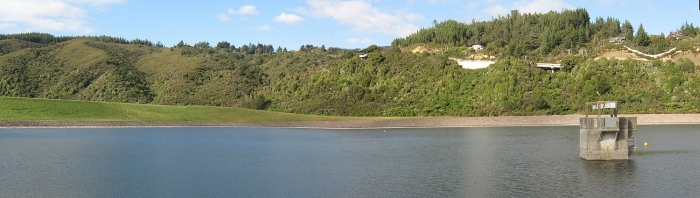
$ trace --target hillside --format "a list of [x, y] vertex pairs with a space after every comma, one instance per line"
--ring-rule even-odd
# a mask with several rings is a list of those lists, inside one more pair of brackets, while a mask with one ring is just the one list
[[[517, 45], [529, 42], [511, 32], [504, 35], [504, 42], [488, 41], [486, 33], [478, 39], [486, 48], [478, 53], [467, 48], [475, 38], [448, 40], [430, 39], [424, 41], [413, 39], [417, 35], [437, 35], [422, 33], [431, 29], [421, 30], [414, 35], [399, 40], [388, 50], [375, 46], [359, 51], [305, 45], [299, 51], [275, 50], [271, 45], [249, 44], [236, 47], [224, 41], [213, 47], [201, 42], [192, 46], [182, 43], [169, 48], [146, 40], [127, 40], [110, 37], [54, 37], [50, 35], [0, 35], [0, 96], [134, 103], [185, 106], [189, 105], [238, 107], [307, 114], [355, 116], [485, 116], [567, 114], [579, 112], [585, 102], [599, 100], [619, 100], [622, 113], [700, 113], [700, 69], [696, 58], [700, 44], [697, 36], [667, 42], [668, 47], [679, 47], [672, 55], [659, 59], [627, 56], [620, 46], [606, 42], [608, 34], [590, 30], [602, 24], [583, 22], [570, 32], [583, 31], [590, 37], [577, 39], [576, 48], [568, 48], [566, 42], [554, 42], [548, 54], [540, 45], [520, 49]], [[511, 24], [511, 31], [522, 21], [540, 17], [544, 22], [586, 16], [580, 9], [562, 14], [520, 15], [478, 23], [495, 31], [500, 23]], [[463, 69], [452, 59], [477, 56], [496, 57], [497, 63], [487, 68], [474, 70]], [[561, 62], [565, 69], [554, 73], [532, 66], [535, 61]], [[436, 28], [461, 26], [456, 22], [442, 22]], [[421, 45], [426, 49], [416, 53], [409, 52]], [[446, 30], [435, 31], [441, 36], [453, 31]], [[602, 22], [614, 24], [614, 18]], [[369, 54], [366, 59], [358, 57], [365, 53]], [[533, 37], [533, 43], [542, 43]]]
[[337, 121], [362, 120], [362, 118], [350, 117], [335, 117], [311, 115], [304, 115], [236, 108], [226, 107], [182, 106], [173, 106], [138, 104], [126, 104], [120, 103], [38, 99], [0, 97], [0, 108], [3, 112], [0, 116], [0, 120], [26, 120], [49, 121], [80, 121], [127, 122], [181, 122], [214, 123], [230, 122], [237, 123], [266, 122], [305, 121]]

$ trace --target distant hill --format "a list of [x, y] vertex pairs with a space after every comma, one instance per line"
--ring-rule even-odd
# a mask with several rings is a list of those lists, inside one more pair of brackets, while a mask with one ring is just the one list
[[[56, 37], [46, 34], [0, 35], [0, 96], [175, 105], [225, 106], [309, 114], [363, 116], [482, 116], [568, 114], [579, 112], [585, 102], [599, 100], [619, 100], [621, 113], [700, 113], [700, 70], [697, 66], [700, 38], [691, 34], [679, 40], [665, 40], [669, 47], [678, 47], [677, 51], [661, 59], [627, 58], [622, 45], [645, 48], [661, 43], [653, 34], [650, 46], [635, 46], [633, 39], [626, 44], [610, 44], [606, 38], [625, 34], [614, 29], [615, 19], [603, 20], [602, 24], [588, 22], [585, 9], [561, 13], [513, 15], [486, 22], [467, 24], [451, 21], [443, 22], [405, 38], [398, 38], [389, 49], [372, 45], [362, 51], [306, 45], [294, 52], [261, 44], [234, 46], [225, 41], [211, 47], [206, 41], [191, 45], [182, 43], [170, 48], [144, 40], [127, 40], [115, 37]], [[468, 57], [481, 54], [497, 57], [497, 63], [485, 69], [469, 70], [461, 68], [452, 58]], [[532, 66], [539, 61], [561, 62], [563, 69], [554, 73]], [[486, 47], [481, 52], [468, 48], [477, 41]], [[426, 48], [419, 53], [409, 52], [417, 46]], [[548, 39], [556, 41], [546, 50]], [[560, 27], [555, 24], [572, 24]], [[548, 20], [562, 22], [551, 24]], [[570, 35], [581, 35], [575, 39]]]

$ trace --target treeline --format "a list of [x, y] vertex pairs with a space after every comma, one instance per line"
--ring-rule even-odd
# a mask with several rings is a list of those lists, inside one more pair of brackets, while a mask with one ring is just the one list
[[[522, 14], [515, 10], [506, 16], [501, 16], [491, 21], [473, 22], [469, 24], [462, 23], [452, 20], [445, 21], [439, 23], [435, 21], [433, 27], [423, 29], [404, 38], [397, 38], [392, 42], [392, 46], [408, 46], [419, 44], [434, 43], [440, 45], [463, 46], [482, 45], [489, 51], [517, 57], [525, 55], [547, 55], [559, 48], [577, 50], [588, 42], [596, 32], [591, 32], [589, 15], [585, 9], [580, 8], [575, 10], [566, 10], [560, 13], [552, 12], [545, 14]], [[620, 30], [610, 29], [611, 33], [602, 33], [611, 35]], [[613, 19], [604, 23], [616, 23]]]
[[71, 40], [78, 39], [85, 39], [110, 43], [130, 44], [145, 45], [152, 47], [164, 47], [160, 41], [155, 44], [147, 39], [146, 40], [135, 38], [137, 39], [128, 40], [120, 37], [102, 36], [55, 36], [51, 34], [45, 33], [38, 33], [33, 32], [33, 33], [4, 34], [0, 34], [0, 40], [15, 39], [41, 44], [54, 44]]
[[[635, 29], [629, 21], [622, 22], [617, 19], [609, 17], [605, 19], [598, 17], [591, 24], [591, 19], [587, 11], [582, 8], [572, 10], [565, 10], [561, 12], [551, 12], [544, 14], [520, 13], [517, 9], [505, 16], [500, 16], [490, 21], [463, 23], [452, 20], [441, 22], [434, 21], [434, 26], [422, 29], [404, 38], [397, 38], [392, 42], [392, 46], [401, 47], [407, 47], [425, 44], [433, 44], [439, 46], [464, 46], [481, 45], [485, 47], [486, 52], [501, 56], [511, 56], [518, 57], [527, 56], [531, 57], [554, 56], [562, 54], [579, 53], [584, 54], [608, 42], [610, 38], [619, 36], [626, 37], [626, 44], [642, 50], [652, 54], [670, 49], [670, 41], [667, 41], [664, 35], [649, 35], [640, 24], [635, 33]], [[696, 36], [699, 29], [690, 24], [684, 24], [680, 30], [687, 36]]]

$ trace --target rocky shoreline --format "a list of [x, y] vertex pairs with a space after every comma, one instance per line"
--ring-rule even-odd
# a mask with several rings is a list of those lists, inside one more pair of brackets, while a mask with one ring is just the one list
[[[428, 128], [451, 127], [494, 127], [517, 126], [573, 126], [579, 124], [579, 118], [584, 117], [581, 115], [564, 115], [560, 116], [516, 116], [494, 117], [433, 117], [421, 118], [387, 119], [339, 121], [300, 121], [278, 122], [154, 122], [132, 121], [34, 121], [30, 120], [14, 121], [0, 121], [0, 128], [76, 128], [80, 127], [89, 128], [132, 127], [268, 127], [291, 128], [329, 128], [342, 129], [365, 128]], [[638, 117], [638, 125], [677, 124], [700, 124], [700, 114], [636, 114], [632, 115], [620, 115], [620, 117]]]

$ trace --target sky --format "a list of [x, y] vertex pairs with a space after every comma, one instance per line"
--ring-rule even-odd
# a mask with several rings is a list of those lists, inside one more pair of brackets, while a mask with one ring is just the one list
[[594, 21], [596, 16], [617, 18], [622, 21], [629, 20], [638, 29], [640, 22], [649, 34], [667, 34], [687, 22], [700, 26], [700, 0], [677, 0], [673, 1], [651, 0], [473, 0], [469, 1], [449, 0], [360, 0], [353, 1], [339, 0], [208, 0], [204, 1], [184, 0], [0, 0], [0, 33], [4, 34], [28, 32], [50, 33], [59, 36], [84, 35], [105, 35], [133, 39], [138, 38], [173, 46], [181, 40], [191, 45], [204, 40], [214, 46], [221, 41], [227, 41], [236, 46], [251, 43], [269, 44], [293, 50], [307, 44], [319, 46], [349, 48], [364, 48], [373, 44], [382, 46], [389, 45], [396, 38], [407, 36], [422, 28], [432, 26], [432, 21], [454, 20], [469, 23], [473, 20], [488, 21], [495, 17], [507, 15], [512, 10], [518, 10], [522, 13], [543, 13], [568, 9], [585, 8]]

